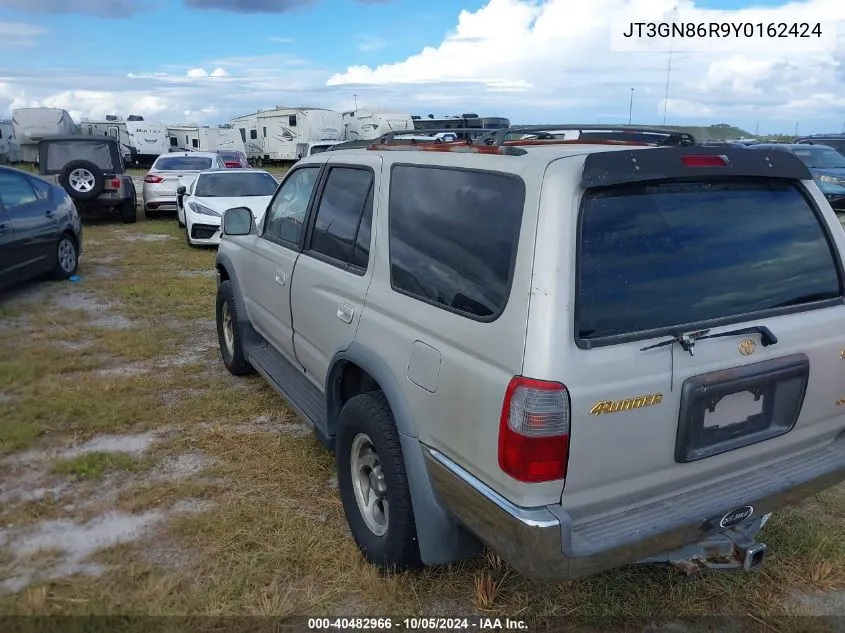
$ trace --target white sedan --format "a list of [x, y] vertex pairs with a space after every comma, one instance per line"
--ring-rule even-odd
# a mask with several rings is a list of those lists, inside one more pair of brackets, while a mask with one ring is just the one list
[[267, 171], [256, 169], [216, 169], [201, 172], [187, 189], [179, 209], [180, 219], [185, 225], [187, 241], [192, 246], [212, 246], [220, 244], [222, 216], [227, 209], [238, 207], [247, 207], [252, 211], [257, 223], [261, 221], [268, 205], [278, 185], [278, 181]]

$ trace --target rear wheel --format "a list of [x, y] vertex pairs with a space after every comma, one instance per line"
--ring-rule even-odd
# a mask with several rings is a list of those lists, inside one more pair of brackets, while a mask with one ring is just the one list
[[137, 211], [134, 196], [132, 198], [124, 201], [119, 208], [119, 214], [122, 221], [128, 224], [137, 222]]
[[216, 320], [219, 346], [224, 364], [231, 374], [238, 376], [250, 374], [255, 371], [247, 360], [243, 348], [238, 319], [238, 314], [234, 298], [234, 293], [231, 282], [227, 280], [222, 282], [218, 288], [216, 300]]
[[78, 250], [76, 242], [70, 234], [66, 233], [61, 236], [58, 243], [56, 252], [57, 256], [52, 275], [55, 279], [68, 279], [76, 273], [78, 266]]
[[340, 414], [336, 454], [339, 489], [344, 511], [356, 544], [369, 562], [383, 569], [413, 569], [421, 566], [414, 516], [401, 445], [391, 410], [383, 393], [375, 391], [354, 396], [344, 405]]

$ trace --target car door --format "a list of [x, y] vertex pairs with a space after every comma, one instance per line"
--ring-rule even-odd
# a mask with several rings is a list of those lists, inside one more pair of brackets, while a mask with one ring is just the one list
[[13, 282], [15, 276], [13, 271], [19, 258], [18, 247], [15, 237], [15, 233], [12, 227], [9, 213], [4, 210], [2, 203], [0, 203], [0, 287], [3, 287]]
[[7, 213], [15, 236], [17, 255], [17, 266], [29, 268], [34, 273], [38, 270], [46, 270], [52, 267], [55, 254], [58, 226], [49, 196], [39, 196], [26, 175], [4, 170], [0, 174], [0, 198]]
[[244, 294], [245, 305], [251, 321], [256, 329], [290, 360], [295, 362], [290, 305], [290, 284], [293, 272], [305, 235], [306, 220], [322, 165], [313, 164], [291, 170], [278, 189], [269, 206], [259, 235], [253, 236], [244, 244], [252, 251], [250, 261], [252, 265], [238, 280], [247, 288]]
[[330, 360], [336, 352], [348, 348], [355, 335], [372, 275], [369, 259], [373, 206], [382, 159], [372, 155], [353, 165], [330, 161], [320, 183], [304, 249], [296, 263], [291, 286], [291, 305], [295, 356], [313, 383], [323, 390]]

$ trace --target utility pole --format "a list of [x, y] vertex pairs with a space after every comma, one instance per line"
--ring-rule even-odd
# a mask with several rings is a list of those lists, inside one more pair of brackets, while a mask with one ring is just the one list
[[796, 122], [795, 129], [795, 134], [796, 138], [798, 136], [799, 122]]
[[355, 108], [356, 112], [358, 108], [357, 99], [357, 94], [353, 94], [354, 100]]
[[629, 112], [628, 124], [631, 125], [632, 121], [632, 109], [633, 101], [634, 89], [633, 86], [630, 90]]

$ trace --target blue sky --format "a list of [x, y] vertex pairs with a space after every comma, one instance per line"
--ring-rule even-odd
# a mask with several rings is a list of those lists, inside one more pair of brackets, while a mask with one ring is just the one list
[[[416, 114], [470, 111], [510, 117], [514, 121], [626, 121], [633, 86], [635, 122], [660, 123], [662, 118], [667, 54], [611, 51], [611, 20], [633, 9], [636, 0], [506, 0], [420, 1], [400, 0], [153, 0], [144, 3], [122, 0], [0, 0], [0, 117], [9, 115], [9, 109], [33, 104], [67, 108], [76, 118], [135, 113], [170, 124], [189, 119], [216, 124], [263, 106], [308, 104], [337, 109], [351, 108], [356, 94], [361, 106], [391, 108]], [[769, 52], [675, 52], [666, 120], [678, 123], [732, 122], [763, 131], [793, 131], [798, 122], [802, 132], [839, 130], [845, 122], [845, 49], [842, 37], [834, 50], [786, 55], [773, 43]], [[779, 0], [677, 0], [683, 18], [732, 19], [736, 16], [706, 11], [760, 9], [739, 17], [765, 21], [794, 19]], [[845, 3], [841, 0], [804, 0], [800, 19], [834, 25], [845, 36]], [[671, 10], [674, 0], [650, 0], [648, 5]], [[262, 12], [241, 9], [264, 6]]]

